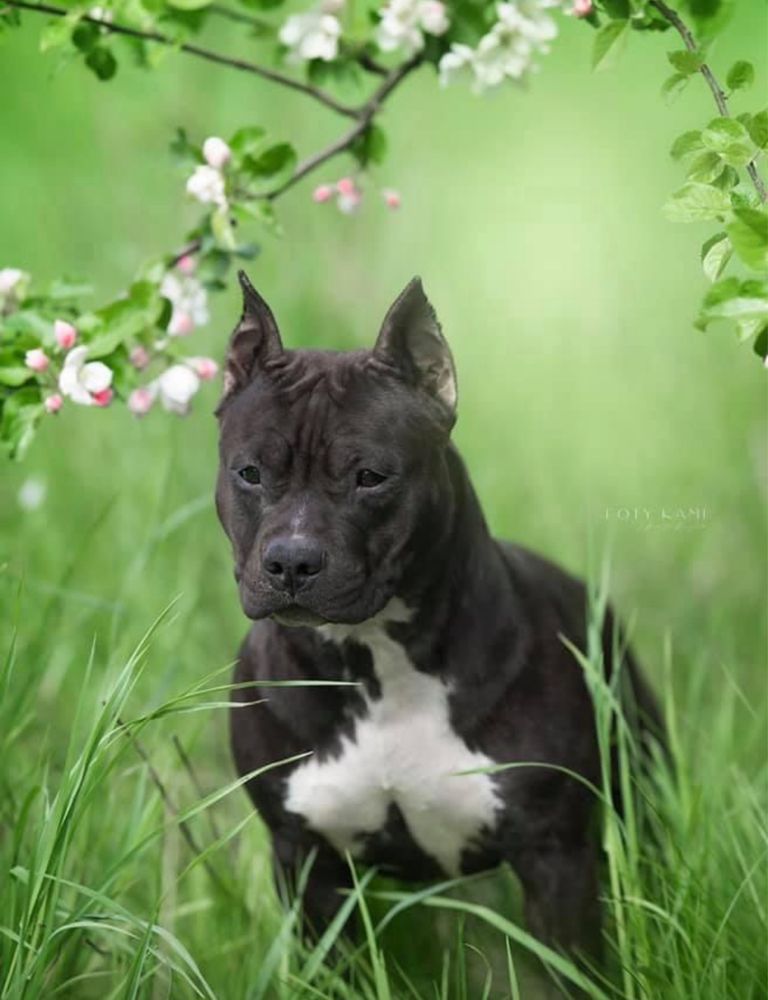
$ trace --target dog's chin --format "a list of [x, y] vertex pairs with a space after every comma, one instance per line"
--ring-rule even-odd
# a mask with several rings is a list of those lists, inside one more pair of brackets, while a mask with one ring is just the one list
[[281, 598], [273, 594], [254, 593], [241, 588], [241, 604], [247, 617], [255, 621], [269, 618], [281, 625], [292, 627], [316, 627], [328, 624], [357, 625], [373, 617], [386, 605], [388, 597], [383, 595], [360, 594], [356, 600], [339, 608], [332, 605], [310, 606], [309, 601], [305, 603], [292, 602], [289, 597]]
[[315, 612], [302, 607], [298, 605], [291, 605], [278, 611], [272, 613], [270, 617], [279, 624], [291, 627], [316, 627], [321, 625], [328, 624], [328, 620]]

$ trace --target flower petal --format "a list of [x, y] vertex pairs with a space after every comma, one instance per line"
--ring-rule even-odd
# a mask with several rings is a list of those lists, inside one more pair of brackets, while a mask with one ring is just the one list
[[111, 384], [113, 376], [112, 370], [106, 365], [97, 361], [86, 364], [82, 371], [80, 379], [81, 383], [88, 392], [93, 393], [101, 392], [109, 387]]

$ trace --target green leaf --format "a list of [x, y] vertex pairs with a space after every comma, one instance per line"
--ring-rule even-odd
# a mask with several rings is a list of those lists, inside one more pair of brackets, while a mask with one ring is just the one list
[[768, 211], [750, 208], [741, 208], [734, 211], [734, 218], [725, 228], [736, 253], [745, 265], [756, 271], [768, 271]]
[[11, 458], [22, 458], [34, 436], [35, 430], [44, 412], [39, 388], [35, 386], [17, 389], [3, 401], [0, 416], [0, 439], [5, 445]]
[[629, 25], [629, 20], [614, 20], [599, 29], [595, 37], [592, 56], [592, 69], [604, 68], [610, 64], [610, 57], [616, 53], [627, 32]]
[[759, 149], [764, 149], [768, 148], [768, 108], [750, 117], [749, 123], [746, 127], [749, 135], [752, 140]]
[[387, 142], [386, 135], [378, 125], [372, 125], [358, 138], [351, 148], [352, 155], [356, 158], [360, 166], [364, 168], [371, 164], [379, 164], [383, 162], [386, 156], [387, 148]]
[[766, 324], [757, 336], [753, 346], [754, 351], [764, 362], [768, 354], [768, 324]]
[[716, 319], [729, 319], [742, 320], [768, 318], [768, 283], [753, 281], [741, 281], [734, 276], [720, 281], [713, 285], [704, 299], [702, 313], [700, 319], [704, 324]]
[[250, 126], [239, 129], [232, 137], [229, 145], [236, 157], [242, 158], [247, 156], [252, 157], [256, 156], [262, 147], [266, 131], [261, 126]]
[[72, 41], [76, 48], [83, 52], [87, 52], [91, 50], [98, 41], [100, 37], [100, 28], [95, 24], [88, 21], [81, 21], [75, 28], [72, 34]]
[[689, 163], [687, 173], [688, 180], [707, 184], [715, 180], [722, 172], [724, 168], [724, 164], [719, 154], [710, 151], [700, 153], [692, 158]]
[[73, 32], [81, 16], [81, 11], [72, 11], [64, 17], [60, 17], [48, 23], [40, 34], [40, 51], [44, 53], [63, 46], [70, 42]]
[[759, 336], [761, 332], [768, 325], [764, 319], [760, 318], [754, 318], [750, 319], [736, 320], [739, 340], [743, 343]]
[[684, 133], [677, 137], [672, 146], [670, 152], [671, 157], [675, 160], [679, 160], [703, 148], [700, 130], [692, 130]]
[[117, 70], [117, 62], [110, 49], [102, 45], [98, 45], [90, 50], [87, 55], [85, 61], [86, 65], [92, 70], [99, 80], [106, 81], [114, 77]]
[[283, 236], [283, 230], [274, 208], [270, 202], [264, 199], [240, 202], [233, 207], [234, 215], [245, 222], [255, 220], [265, 227], [269, 232], [276, 236]]
[[721, 232], [706, 241], [702, 247], [701, 254], [702, 268], [707, 278], [713, 283], [718, 280], [732, 255], [733, 249], [726, 233]]
[[250, 183], [249, 190], [254, 194], [262, 194], [279, 188], [292, 177], [297, 163], [297, 157], [295, 151], [289, 143], [279, 143], [269, 148], [256, 157], [246, 156], [242, 162], [242, 171], [249, 176]]
[[698, 71], [701, 67], [703, 63], [703, 57], [697, 52], [693, 52], [686, 49], [667, 53], [668, 59], [673, 68], [679, 73], [685, 76], [689, 76]]
[[169, 6], [182, 11], [196, 11], [209, 6], [214, 0], [166, 0]]
[[749, 87], [753, 84], [755, 76], [755, 71], [753, 66], [750, 62], [743, 60], [739, 60], [733, 64], [726, 77], [726, 83], [729, 89], [733, 91]]
[[665, 214], [670, 221], [677, 222], [685, 222], [706, 221], [724, 216], [730, 209], [730, 200], [727, 193], [709, 185], [691, 182], [673, 194], [664, 207]]
[[34, 373], [30, 369], [23, 365], [6, 365], [0, 364], [0, 384], [12, 387], [18, 387], [34, 378]]
[[749, 143], [749, 136], [747, 130], [741, 122], [730, 118], [720, 117], [712, 120], [702, 132], [702, 142], [708, 148], [717, 152], [723, 152], [734, 143]]
[[672, 99], [676, 98], [685, 88], [689, 81], [689, 76], [685, 74], [675, 73], [666, 80], [662, 86], [661, 91], [662, 96]]
[[246, 157], [243, 164], [243, 169], [251, 176], [261, 178], [273, 178], [290, 167], [291, 173], [296, 161], [296, 154], [292, 146], [287, 143], [280, 143], [272, 146], [256, 157]]
[[711, 183], [717, 188], [726, 192], [735, 187], [739, 182], [739, 176], [737, 171], [731, 166], [726, 166], [722, 173]]
[[614, 20], [625, 20], [629, 18], [631, 13], [631, 9], [629, 0], [602, 0], [600, 5], [607, 15]]

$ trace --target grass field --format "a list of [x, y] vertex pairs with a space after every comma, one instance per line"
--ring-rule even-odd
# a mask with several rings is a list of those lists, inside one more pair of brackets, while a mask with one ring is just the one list
[[[612, 592], [668, 714], [678, 778], [650, 785], [653, 837], [605, 812], [608, 972], [586, 986], [594, 997], [757, 1000], [766, 996], [766, 504], [765, 373], [725, 332], [696, 333], [690, 325], [704, 284], [696, 262], [701, 233], [665, 223], [659, 207], [681, 178], [665, 153], [673, 138], [708, 115], [708, 94], [696, 84], [670, 107], [658, 95], [670, 42], [660, 36], [636, 40], [609, 74], [589, 74], [588, 34], [570, 22], [531, 91], [484, 101], [438, 90], [427, 72], [410, 82], [386, 114], [392, 154], [379, 179], [402, 189], [405, 207], [395, 217], [373, 202], [352, 220], [311, 204], [306, 184], [284, 199], [285, 238], [266, 239], [251, 276], [276, 309], [287, 344], [342, 346], [369, 343], [390, 300], [414, 272], [422, 274], [457, 357], [461, 400], [457, 436], [495, 532], [534, 547], [582, 575], [610, 556]], [[337, 929], [313, 953], [301, 950], [273, 894], [265, 834], [236, 781], [227, 746], [225, 684], [245, 623], [238, 606], [229, 554], [211, 503], [216, 459], [213, 391], [185, 421], [154, 415], [138, 423], [119, 410], [66, 412], [46, 426], [22, 466], [3, 465], [0, 489], [0, 995], [4, 997], [431, 998], [538, 997], [544, 988], [530, 968], [511, 875], [406, 900], [400, 886], [362, 883], [349, 905], [371, 915], [367, 940], [353, 955], [325, 954]], [[337, 127], [331, 116], [308, 114], [300, 99], [174, 56], [152, 76], [127, 67], [109, 86], [38, 55], [31, 23], [0, 50], [0, 210], [0, 266], [19, 266], [42, 276], [88, 276], [107, 296], [122, 286], [142, 259], [176, 245], [189, 215], [165, 147], [177, 124], [199, 138], [257, 120], [310, 151]], [[742, 1], [714, 63], [753, 58], [765, 90], [765, 6]], [[220, 298], [198, 351], [220, 357], [238, 308], [234, 291]], [[32, 480], [46, 493], [35, 510], [19, 503], [19, 491]]]

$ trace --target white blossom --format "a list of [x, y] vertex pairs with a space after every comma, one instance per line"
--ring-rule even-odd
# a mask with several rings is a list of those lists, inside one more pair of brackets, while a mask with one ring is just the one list
[[464, 44], [454, 43], [449, 51], [443, 55], [439, 63], [440, 81], [442, 87], [454, 82], [458, 77], [463, 76], [472, 77], [475, 57], [474, 50]]
[[221, 208], [227, 208], [227, 203], [224, 178], [220, 170], [207, 164], [198, 165], [188, 180], [186, 186], [187, 193], [203, 204], [214, 204]]
[[114, 15], [112, 11], [101, 6], [94, 6], [89, 9], [88, 14], [92, 19], [99, 21], [105, 24], [111, 24], [114, 19]]
[[326, 0], [321, 5], [304, 13], [290, 16], [279, 30], [279, 39], [289, 50], [289, 60], [295, 62], [317, 59], [330, 62], [337, 57], [341, 32], [341, 23], [336, 15], [344, 4], [338, 0]]
[[208, 165], [220, 171], [231, 159], [232, 152], [228, 144], [222, 138], [215, 136], [211, 136], [204, 141], [202, 149], [203, 155]]
[[170, 367], [158, 377], [156, 381], [148, 388], [150, 392], [158, 392], [161, 404], [167, 411], [183, 415], [187, 413], [192, 399], [200, 387], [200, 378], [190, 367], [184, 364], [175, 364]]
[[63, 395], [82, 405], [95, 405], [94, 396], [105, 392], [111, 385], [113, 374], [108, 366], [98, 361], [86, 362], [88, 347], [81, 345], [70, 350], [66, 356], [59, 378], [59, 388]]
[[535, 55], [549, 51], [549, 42], [557, 35], [557, 26], [546, 10], [560, 5], [560, 0], [513, 0], [497, 4], [497, 21], [486, 35], [482, 37], [475, 51], [465, 45], [454, 44], [442, 58], [439, 65], [441, 84], [446, 85], [454, 81], [457, 76], [471, 73], [474, 91], [481, 92], [496, 87], [506, 79], [522, 81], [534, 67]]
[[160, 284], [160, 294], [170, 301], [173, 309], [168, 331], [171, 336], [177, 336], [189, 333], [196, 327], [204, 325], [209, 321], [208, 299], [206, 290], [199, 280], [191, 275], [178, 276], [168, 271]]
[[381, 17], [376, 34], [376, 41], [379, 48], [385, 52], [402, 49], [410, 56], [424, 48], [424, 33], [438, 36], [444, 34], [451, 24], [445, 4], [437, 0], [390, 0], [380, 11]]

